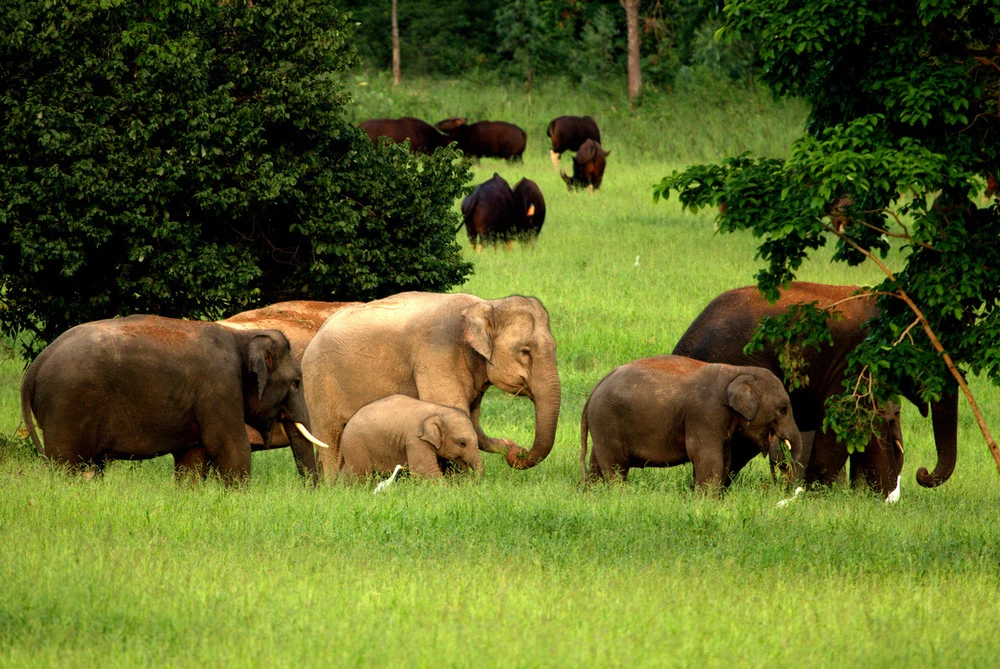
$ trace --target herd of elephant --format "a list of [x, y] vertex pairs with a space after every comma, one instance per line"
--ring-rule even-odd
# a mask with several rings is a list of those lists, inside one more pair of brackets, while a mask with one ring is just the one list
[[[27, 368], [21, 387], [22, 416], [38, 452], [58, 464], [100, 471], [109, 460], [173, 456], [177, 476], [205, 476], [212, 467], [229, 483], [250, 476], [252, 451], [289, 445], [300, 474], [311, 480], [364, 477], [406, 466], [415, 477], [438, 478], [457, 472], [484, 473], [480, 451], [503, 454], [510, 467], [525, 470], [543, 461], [553, 449], [562, 398], [555, 343], [547, 310], [537, 298], [518, 296], [489, 300], [470, 295], [409, 292], [366, 303], [284, 302], [212, 323], [140, 315], [81, 324], [58, 336]], [[729, 291], [714, 299], [681, 337], [672, 354], [639, 360], [614, 369], [596, 385], [586, 402], [581, 421], [581, 470], [587, 481], [588, 432], [593, 441], [589, 462], [589, 478], [626, 479], [630, 468], [693, 463], [694, 485], [717, 491], [727, 486], [754, 455], [764, 454], [791, 479], [830, 485], [850, 461], [850, 478], [887, 496], [897, 485], [904, 454], [898, 406], [882, 406], [885, 419], [863, 450], [852, 453], [832, 433], [822, 432], [825, 399], [841, 391], [851, 350], [864, 341], [866, 321], [877, 313], [872, 299], [853, 295], [857, 287], [793, 283], [772, 306], [752, 286]], [[776, 350], [770, 347], [749, 356], [743, 352], [761, 316], [777, 314], [793, 303], [834, 304], [839, 316], [829, 321], [832, 344], [805, 352], [810, 383], [787, 394]], [[489, 386], [534, 402], [534, 442], [527, 448], [483, 433], [479, 406]], [[957, 430], [957, 393], [932, 405], [938, 460], [934, 473], [918, 470], [917, 481], [928, 488], [946, 481], [955, 467]], [[925, 414], [926, 406], [904, 392]]]
[[[466, 156], [499, 158], [519, 162], [526, 147], [527, 133], [519, 127], [504, 121], [481, 121], [469, 124], [465, 118], [448, 118], [433, 126], [417, 118], [403, 117], [396, 119], [370, 119], [360, 124], [373, 143], [383, 136], [398, 144], [409, 140], [411, 150], [417, 153], [430, 153], [453, 142]], [[522, 179], [512, 188], [497, 172], [493, 177], [480, 185], [462, 201], [461, 210], [471, 246], [479, 252], [483, 243], [492, 244], [503, 241], [537, 238], [545, 219], [545, 200], [537, 184], [529, 179]], [[603, 149], [599, 129], [595, 120], [589, 116], [560, 116], [550, 122], [546, 131], [552, 146], [550, 153], [553, 164], [569, 188], [587, 188], [592, 191], [600, 188], [610, 152]], [[560, 168], [561, 155], [567, 151], [574, 151], [572, 176], [565, 174]]]

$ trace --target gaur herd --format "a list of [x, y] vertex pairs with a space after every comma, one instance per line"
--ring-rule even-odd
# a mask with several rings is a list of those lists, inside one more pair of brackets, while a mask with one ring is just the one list
[[[463, 117], [448, 118], [433, 125], [414, 117], [402, 117], [397, 119], [371, 119], [359, 124], [374, 143], [382, 136], [396, 143], [409, 142], [410, 151], [429, 154], [454, 142], [463, 155], [474, 158], [495, 158], [521, 162], [528, 134], [516, 125], [501, 121], [479, 121], [471, 124]], [[511, 244], [515, 240], [527, 241], [538, 237], [545, 218], [545, 200], [535, 181], [521, 179], [513, 189], [497, 172], [491, 179], [479, 185], [460, 205], [471, 247], [479, 251], [483, 245], [505, 241]], [[592, 192], [600, 188], [609, 154], [600, 144], [600, 131], [594, 119], [588, 116], [561, 116], [551, 121], [546, 131], [552, 143], [551, 155], [554, 167], [559, 170], [561, 155], [567, 151], [574, 151], [572, 176], [559, 171], [568, 188], [587, 188]]]
[[[468, 470], [478, 477], [484, 472], [480, 451], [501, 454], [513, 469], [531, 468], [546, 458], [554, 445], [561, 400], [555, 341], [546, 309], [536, 298], [515, 296], [489, 301], [470, 295], [409, 292], [370, 302], [283, 302], [211, 323], [138, 315], [77, 325], [53, 341], [27, 368], [21, 387], [22, 417], [35, 448], [54, 463], [99, 473], [108, 461], [173, 455], [176, 477], [204, 478], [213, 469], [229, 484], [250, 476], [252, 451], [289, 446], [300, 474], [309, 480], [350, 480], [406, 467], [413, 476], [437, 478]], [[858, 287], [793, 282], [773, 306], [751, 287], [728, 291], [711, 302], [685, 332], [671, 354], [634, 361], [610, 371], [592, 390], [581, 413], [581, 478], [626, 480], [631, 467], [666, 467], [691, 461], [695, 486], [715, 493], [725, 489], [755, 455], [767, 456], [774, 476], [814, 484], [833, 484], [849, 462], [849, 480], [887, 497], [898, 487], [904, 451], [897, 404], [887, 403], [864, 451], [852, 452], [823, 426], [826, 399], [842, 391], [849, 354], [865, 340], [867, 320], [878, 313], [871, 298], [853, 296]], [[527, 144], [525, 131], [510, 123], [449, 118], [433, 126], [415, 118], [366, 120], [361, 126], [373, 141], [383, 136], [426, 154], [454, 142], [466, 156], [520, 160]], [[537, 237], [545, 220], [545, 201], [536, 183], [522, 178], [513, 188], [497, 172], [460, 203], [471, 246]], [[830, 344], [804, 354], [811, 371], [805, 386], [786, 392], [778, 352], [772, 345], [754, 354], [743, 353], [760, 319], [794, 304], [833, 306]], [[573, 176], [561, 175], [570, 187], [600, 188], [606, 158], [597, 124], [589, 117], [562, 116], [548, 124], [555, 166], [564, 151], [575, 151]], [[490, 385], [534, 403], [535, 435], [529, 448], [485, 434], [480, 423], [481, 400]], [[918, 470], [917, 481], [930, 488], [950, 478], [957, 454], [957, 392], [931, 404], [938, 461], [934, 471]], [[905, 388], [902, 393], [927, 416], [928, 406]]]

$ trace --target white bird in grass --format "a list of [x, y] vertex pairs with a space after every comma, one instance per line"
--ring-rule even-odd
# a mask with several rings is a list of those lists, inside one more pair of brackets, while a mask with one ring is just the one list
[[895, 503], [899, 501], [900, 497], [900, 490], [901, 476], [897, 476], [897, 484], [894, 490], [890, 492], [885, 501], [887, 503]]
[[804, 487], [800, 486], [794, 490], [793, 495], [789, 498], [779, 501], [777, 504], [778, 507], [783, 507], [785, 506], [803, 492], [805, 491]]
[[373, 494], [377, 494], [379, 493], [393, 483], [393, 482], [397, 476], [404, 468], [403, 466], [397, 464], [394, 469], [390, 478], [378, 484], [374, 489]]
[[639, 265], [639, 255], [635, 256], [634, 267], [638, 267]]

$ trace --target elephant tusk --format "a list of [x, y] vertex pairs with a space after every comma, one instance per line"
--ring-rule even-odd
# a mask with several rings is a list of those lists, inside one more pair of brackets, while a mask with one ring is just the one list
[[329, 449], [330, 447], [325, 443], [319, 440], [315, 437], [307, 430], [303, 424], [299, 422], [295, 422], [294, 424], [296, 427], [304, 437], [315, 445], [319, 447], [325, 448]]
[[899, 439], [895, 440], [895, 444], [901, 454], [905, 452], [904, 451], [903, 445]]
[[792, 447], [789, 440], [788, 439], [784, 439], [783, 442], [786, 447], [790, 452]]

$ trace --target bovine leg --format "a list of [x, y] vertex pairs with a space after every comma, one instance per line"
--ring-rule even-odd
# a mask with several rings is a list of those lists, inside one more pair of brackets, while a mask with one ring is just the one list
[[553, 166], [556, 171], [559, 171], [561, 166], [561, 154], [550, 150], [550, 158]]

